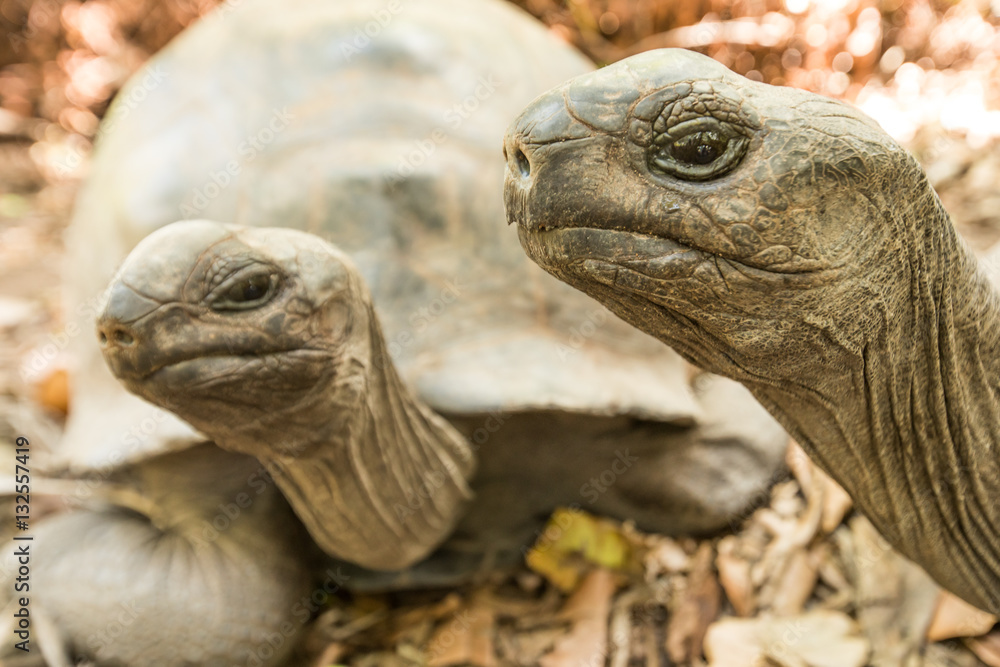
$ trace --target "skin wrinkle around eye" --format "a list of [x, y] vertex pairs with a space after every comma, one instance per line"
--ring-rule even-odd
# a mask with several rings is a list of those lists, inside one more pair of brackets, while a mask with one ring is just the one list
[[170, 302], [154, 297], [145, 293], [124, 279], [122, 279], [120, 283], [142, 298], [158, 304], [160, 308]]
[[[588, 141], [588, 138], [564, 138], [560, 139], [555, 139], [537, 142], [525, 141], [522, 145], [526, 147], [539, 148], [559, 144], [564, 144], [582, 141]], [[608, 136], [617, 136], [619, 135], [611, 134]]]
[[[203, 261], [207, 257], [214, 257], [218, 260], [219, 254], [214, 250], [217, 246], [223, 243], [234, 241], [238, 237], [233, 233], [229, 233], [211, 244], [198, 253], [195, 259], [191, 264], [191, 268], [186, 279], [182, 284], [180, 294], [189, 294], [188, 290], [192, 280], [197, 280], [196, 274]], [[202, 276], [202, 280], [206, 277]]]
[[608, 133], [594, 125], [593, 123], [589, 122], [578, 114], [574, 109], [567, 96], [569, 91], [567, 89], [563, 94], [566, 112], [570, 115], [571, 118], [585, 126], [594, 132]]
[[[251, 271], [244, 271], [245, 267], [239, 269], [228, 276], [218, 285], [211, 290], [203, 298], [210, 309], [217, 312], [233, 312], [253, 310], [279, 297], [283, 290], [285, 281], [282, 273], [276, 267], [259, 264], [259, 268], [269, 270]], [[256, 299], [247, 299], [243, 301], [230, 299], [230, 293], [233, 289], [241, 286], [243, 282], [252, 280], [263, 276], [267, 282], [264, 294]]]

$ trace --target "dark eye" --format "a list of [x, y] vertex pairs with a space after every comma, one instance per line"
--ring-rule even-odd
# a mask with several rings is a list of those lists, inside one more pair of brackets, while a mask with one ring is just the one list
[[226, 296], [229, 301], [240, 303], [250, 302], [259, 300], [267, 294], [270, 284], [270, 277], [265, 275], [257, 275], [242, 280], [235, 285], [227, 292]]
[[750, 140], [739, 128], [711, 117], [704, 117], [678, 124], [655, 137], [649, 149], [648, 157], [651, 170], [663, 173], [688, 181], [704, 181], [724, 175], [736, 167], [747, 152]]
[[224, 288], [221, 297], [217, 298], [212, 304], [213, 310], [242, 310], [255, 308], [267, 302], [274, 293], [278, 282], [276, 274], [257, 273], [237, 278], [228, 288]]
[[671, 145], [671, 152], [674, 158], [682, 162], [694, 165], [705, 165], [711, 163], [724, 154], [729, 143], [729, 138], [715, 131], [701, 131], [683, 137], [674, 141]]

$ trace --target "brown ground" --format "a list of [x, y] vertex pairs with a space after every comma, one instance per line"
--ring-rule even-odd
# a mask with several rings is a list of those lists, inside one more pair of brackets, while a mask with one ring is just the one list
[[[304, 664], [368, 666], [523, 665], [558, 667], [712, 664], [721, 666], [1000, 665], [1000, 631], [990, 632], [996, 620], [940, 594], [921, 572], [898, 557], [850, 507], [849, 499], [793, 447], [789, 451], [790, 471], [729, 535], [702, 541], [643, 536], [626, 527], [567, 512], [556, 516], [545, 541], [519, 572], [454, 591], [340, 599], [318, 619]], [[939, 1], [913, 0], [742, 0], [730, 5], [720, 0], [515, 0], [597, 61], [610, 62], [647, 48], [678, 46], [700, 49], [751, 78], [805, 88], [857, 102], [918, 155], [966, 237], [982, 251], [1000, 236], [1000, 0]], [[59, 349], [62, 236], [99, 119], [125, 78], [177, 32], [213, 7], [216, 0], [0, 0], [0, 177], [0, 440], [9, 445], [14, 431], [30, 427], [56, 439], [66, 409], [66, 373], [57, 370], [35, 381], [23, 381], [18, 371], [37, 351]]]

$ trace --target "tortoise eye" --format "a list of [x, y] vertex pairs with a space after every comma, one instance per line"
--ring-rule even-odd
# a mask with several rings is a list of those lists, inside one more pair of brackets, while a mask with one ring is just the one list
[[210, 305], [216, 311], [233, 310], [245, 310], [258, 307], [269, 301], [275, 292], [278, 282], [278, 276], [270, 273], [257, 273], [252, 275], [239, 278], [234, 282]]
[[670, 146], [670, 150], [673, 157], [679, 161], [693, 165], [704, 165], [709, 164], [717, 159], [725, 153], [730, 139], [716, 131], [701, 131], [677, 139]]
[[708, 116], [677, 124], [655, 136], [648, 154], [650, 169], [687, 181], [705, 181], [724, 175], [736, 167], [745, 155], [749, 146], [749, 137], [737, 126]]

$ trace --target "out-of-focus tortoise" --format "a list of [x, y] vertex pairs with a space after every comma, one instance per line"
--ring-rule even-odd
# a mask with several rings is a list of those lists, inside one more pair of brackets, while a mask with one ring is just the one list
[[[33, 605], [65, 643], [65, 653], [104, 664], [215, 665], [278, 663], [310, 616], [310, 593], [343, 584], [358, 587], [449, 584], [522, 549], [557, 505], [576, 505], [667, 533], [711, 531], [724, 526], [781, 468], [785, 435], [737, 383], [706, 375], [693, 384], [680, 358], [527, 262], [503, 224], [501, 138], [509, 119], [538, 92], [590, 66], [516, 9], [494, 0], [329, 3], [299, 0], [283, 4], [251, 2], [201, 22], [154, 59], [123, 91], [112, 109], [68, 236], [71, 298], [87, 321], [97, 314], [106, 361], [127, 387], [173, 415], [127, 393], [103, 364], [96, 337], [80, 336], [71, 417], [55, 463], [66, 475], [97, 475], [118, 491], [95, 493], [115, 504], [65, 513], [37, 528]], [[135, 611], [112, 637], [107, 631], [125, 604]]]

